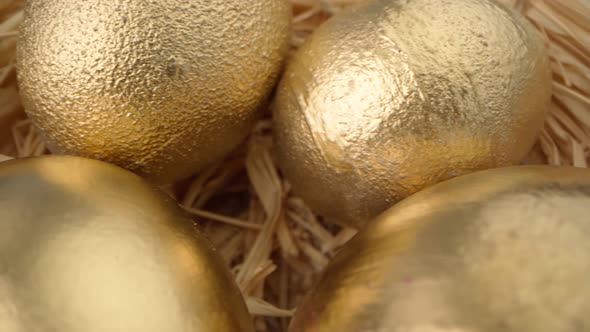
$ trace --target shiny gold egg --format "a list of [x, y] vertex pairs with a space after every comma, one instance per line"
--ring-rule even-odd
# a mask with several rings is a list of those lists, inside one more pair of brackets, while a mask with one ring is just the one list
[[443, 182], [406, 199], [381, 215], [356, 236], [335, 258], [317, 285], [298, 310], [290, 328], [290, 332], [359, 332], [509, 332], [544, 331], [577, 332], [590, 330], [590, 285], [587, 280], [590, 273], [590, 170], [564, 167], [524, 166], [482, 171]]
[[2, 331], [43, 332], [55, 331], [66, 332], [160, 332], [164, 331], [187, 332], [254, 332], [253, 324], [239, 291], [223, 262], [192, 222], [172, 200], [132, 173], [100, 161], [68, 156], [51, 156], [0, 163], [0, 326]]
[[117, 1], [89, 0], [38, 0], [27, 2], [17, 54], [18, 74], [21, 95], [27, 112], [53, 152], [89, 157], [113, 163], [148, 177], [160, 183], [168, 183], [187, 176], [208, 164], [219, 160], [244, 140], [261, 111], [279, 74], [290, 37], [290, 9], [286, 0], [254, 0], [244, 1], [210, 0], [185, 1], [181, 0], [139, 0]]
[[399, 200], [437, 182], [477, 170], [517, 164], [530, 149], [543, 125], [545, 112], [551, 93], [551, 76], [548, 58], [541, 35], [522, 17], [489, 0], [380, 0], [358, 10], [338, 15], [317, 30], [289, 64], [278, 91], [275, 114], [275, 128], [279, 161], [296, 194], [303, 197], [317, 212], [334, 221], [358, 228]]

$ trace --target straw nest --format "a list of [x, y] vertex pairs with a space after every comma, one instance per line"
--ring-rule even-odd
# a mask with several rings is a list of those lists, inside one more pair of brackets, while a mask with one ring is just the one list
[[[301, 199], [291, 194], [288, 183], [282, 179], [273, 159], [270, 121], [266, 118], [258, 124], [248, 141], [225, 161], [201, 172], [190, 179], [164, 189], [179, 200], [188, 212], [192, 213], [204, 228], [235, 275], [236, 280], [244, 294], [250, 310], [256, 317], [258, 331], [284, 331], [293, 309], [319, 273], [328, 263], [336, 250], [348, 241], [356, 232], [321, 222]], [[587, 166], [590, 146], [590, 3], [586, 0], [499, 0], [524, 13], [545, 36], [552, 60], [554, 95], [549, 116], [538, 143], [524, 163]], [[23, 112], [18, 96], [14, 61], [18, 26], [22, 19], [23, 0], [0, 0], [0, 161], [16, 157], [34, 156], [48, 153]], [[313, 30], [332, 15], [348, 7], [359, 5], [367, 0], [291, 0], [294, 12], [294, 30], [292, 38], [292, 51], [296, 50]]]

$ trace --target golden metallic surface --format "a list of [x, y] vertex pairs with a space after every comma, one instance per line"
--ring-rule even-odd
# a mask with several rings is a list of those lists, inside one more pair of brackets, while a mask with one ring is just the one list
[[563, 167], [535, 166], [522, 166], [483, 171], [452, 179], [427, 189], [407, 199], [381, 215], [356, 236], [335, 258], [318, 284], [298, 310], [290, 328], [290, 332], [508, 332], [543, 331], [578, 332], [590, 330], [590, 285], [587, 280], [590, 273], [590, 170]]
[[152, 332], [172, 331], [183, 332], [254, 332], [253, 323], [231, 275], [207, 241], [171, 199], [134, 174], [103, 162], [75, 157], [52, 156], [0, 163], [0, 327], [3, 332], [129, 332], [133, 331]]
[[487, 0], [383, 0], [351, 13], [338, 15], [321, 27], [301, 49], [290, 63], [279, 87], [275, 122], [279, 161], [296, 194], [301, 196], [318, 212], [335, 221], [357, 228], [401, 199], [425, 187], [449, 178], [477, 170], [516, 164], [528, 152], [541, 128], [551, 92], [551, 77], [548, 59], [541, 37], [523, 17]]
[[23, 101], [28, 114], [42, 133], [53, 152], [85, 156], [117, 164], [161, 183], [166, 183], [186, 176], [227, 154], [245, 138], [264, 106], [282, 66], [283, 57], [288, 48], [290, 32], [290, 8], [286, 0], [259, 0], [239, 1], [217, 0], [138, 0], [116, 1], [90, 0], [28, 0], [17, 55], [19, 84]]

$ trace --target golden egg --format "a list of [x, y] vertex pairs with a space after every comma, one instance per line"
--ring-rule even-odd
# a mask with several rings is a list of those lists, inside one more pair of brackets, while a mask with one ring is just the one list
[[43, 332], [55, 331], [66, 332], [159, 332], [166, 331], [189, 332], [254, 332], [253, 324], [239, 291], [221, 258], [172, 199], [155, 189], [137, 175], [103, 162], [76, 157], [52, 156], [0, 163], [0, 326], [2, 331]]
[[290, 62], [278, 90], [275, 114], [275, 125], [278, 159], [296, 194], [304, 198], [315, 211], [334, 221], [358, 228], [399, 200], [437, 182], [477, 170], [516, 164], [527, 154], [542, 127], [546, 108], [551, 96], [551, 76], [548, 58], [541, 35], [522, 17], [488, 0], [382, 0], [357, 10], [336, 16], [316, 31]]
[[177, 0], [139, 0], [117, 1], [89, 0], [39, 0], [27, 2], [17, 54], [18, 74], [21, 95], [27, 112], [53, 152], [83, 156], [110, 162], [138, 173], [160, 183], [168, 183], [187, 176], [206, 165], [219, 160], [242, 142], [259, 116], [278, 76], [289, 43], [291, 14], [287, 0], [254, 0], [244, 1], [210, 0], [189, 1]]
[[509, 332], [544, 331], [577, 332], [590, 330], [590, 283], [590, 170], [565, 167], [525, 166], [482, 171], [449, 180], [418, 193], [382, 214], [355, 237], [335, 258], [319, 282], [298, 310], [290, 328], [290, 332], [356, 332], [360, 331], [415, 332]]

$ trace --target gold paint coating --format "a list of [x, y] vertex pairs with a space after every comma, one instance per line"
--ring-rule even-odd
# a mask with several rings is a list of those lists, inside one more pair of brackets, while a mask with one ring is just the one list
[[28, 0], [17, 55], [19, 84], [22, 98], [28, 114], [42, 133], [53, 152], [84, 156], [111, 162], [162, 183], [167, 183], [189, 175], [206, 165], [222, 158], [245, 138], [261, 111], [279, 74], [290, 37], [290, 9], [286, 0], [254, 0], [248, 1], [202, 0], [189, 1], [173, 0], [140, 0], [118, 1], [86, 0]]
[[0, 327], [10, 327], [1, 331], [120, 332], [140, 331], [145, 332], [177, 331], [182, 332], [254, 332], [253, 323], [230, 273], [209, 243], [197, 230], [192, 222], [169, 197], [155, 189], [137, 175], [106, 163], [77, 157], [51, 156], [0, 163]]
[[590, 330], [590, 283], [590, 170], [563, 167], [529, 166], [482, 171], [453, 179], [425, 190], [403, 201], [374, 220], [337, 255], [319, 282], [298, 310], [290, 328], [289, 332], [381, 332], [503, 332], [548, 331], [577, 332]]
[[355, 11], [338, 15], [322, 26], [298, 52], [289, 64], [278, 91], [275, 121], [278, 157], [283, 170], [297, 194], [301, 196], [318, 212], [335, 221], [357, 228], [401, 199], [437, 182], [472, 171], [515, 164], [529, 151], [542, 127], [546, 108], [551, 94], [551, 74], [547, 55], [542, 39], [533, 26], [518, 14], [487, 0], [384, 0]]

